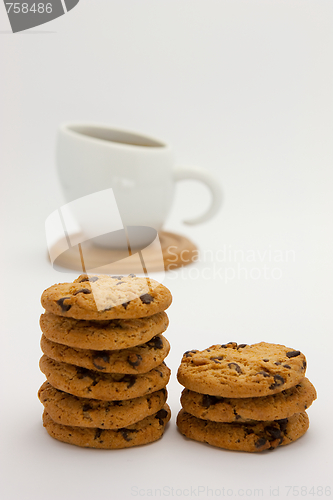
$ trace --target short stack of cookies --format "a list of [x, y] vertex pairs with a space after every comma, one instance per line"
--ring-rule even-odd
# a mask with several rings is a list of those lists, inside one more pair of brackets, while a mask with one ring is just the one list
[[178, 371], [178, 380], [185, 388], [182, 393], [181, 400], [182, 407], [177, 418], [177, 424], [181, 433], [191, 439], [226, 449], [253, 452], [259, 452], [291, 443], [303, 435], [308, 430], [309, 420], [305, 411], [316, 398], [315, 388], [305, 376], [306, 366], [305, 356], [299, 351], [280, 345], [262, 342], [257, 344], [249, 345], [231, 342], [223, 345], [214, 345], [202, 351], [194, 350], [185, 352]]
[[40, 361], [40, 369], [46, 376], [47, 380], [41, 387], [37, 395], [44, 406], [43, 424], [49, 434], [57, 440], [84, 447], [116, 449], [145, 444], [158, 440], [163, 434], [166, 424], [170, 418], [170, 409], [166, 403], [167, 395], [166, 386], [170, 377], [170, 371], [164, 361], [170, 349], [168, 341], [162, 334], [168, 326], [168, 318], [165, 312], [172, 300], [169, 290], [161, 284], [149, 278], [139, 278], [132, 274], [128, 276], [82, 275], [73, 282], [54, 285], [43, 292], [41, 302], [46, 311], [41, 315], [40, 324], [42, 332], [41, 347], [44, 354]]

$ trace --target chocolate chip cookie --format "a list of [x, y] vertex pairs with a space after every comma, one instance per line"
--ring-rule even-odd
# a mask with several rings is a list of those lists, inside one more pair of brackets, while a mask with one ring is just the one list
[[191, 439], [209, 444], [223, 449], [251, 452], [258, 452], [289, 444], [295, 441], [305, 434], [309, 425], [308, 417], [305, 412], [296, 414], [291, 417], [280, 420], [266, 421], [250, 423], [228, 423], [216, 422], [200, 419], [188, 413], [182, 409], [179, 413], [177, 419], [177, 425], [181, 433], [185, 436]]
[[116, 319], [139, 318], [150, 316], [165, 310], [170, 306], [172, 299], [171, 292], [164, 286], [151, 278], [142, 278], [132, 275], [126, 276], [109, 276], [105, 275], [95, 276], [82, 275], [72, 283], [62, 283], [51, 286], [43, 292], [41, 299], [42, 306], [48, 311], [56, 315], [85, 320], [103, 320]]
[[117, 319], [101, 321], [89, 321], [72, 319], [46, 312], [40, 316], [40, 327], [46, 338], [52, 341], [72, 347], [77, 348], [99, 350], [114, 350], [123, 349], [145, 343], [157, 335], [161, 334], [167, 329], [169, 322], [166, 312], [161, 312], [145, 318], [125, 319]]
[[45, 375], [49, 383], [54, 387], [60, 390], [76, 396], [95, 399], [106, 400], [124, 400], [131, 399], [156, 392], [166, 386], [170, 377], [170, 371], [164, 362], [157, 367], [146, 373], [136, 375], [108, 373], [101, 373], [54, 360], [44, 354], [40, 360], [40, 369]]
[[59, 390], [50, 385], [48, 382], [44, 382], [38, 393], [38, 397], [44, 406], [46, 411], [55, 423], [72, 426], [101, 428], [106, 429], [117, 429], [129, 426], [162, 409], [167, 400], [167, 393], [166, 389], [162, 389], [149, 395], [123, 401], [105, 401], [78, 397]]
[[64, 362], [85, 368], [106, 373], [114, 373], [135, 374], [147, 372], [161, 364], [169, 352], [170, 346], [168, 341], [161, 335], [155, 337], [143, 345], [121, 350], [113, 351], [106, 350], [102, 351], [98, 351], [74, 348], [61, 344], [56, 343], [49, 340], [43, 335], [41, 339], [41, 348], [44, 354], [57, 361]]
[[118, 449], [131, 447], [150, 443], [158, 440], [163, 434], [166, 424], [169, 420], [171, 415], [169, 407], [166, 403], [163, 408], [156, 413], [134, 424], [116, 430], [95, 428], [76, 427], [59, 424], [53, 421], [48, 413], [44, 409], [43, 418], [43, 424], [50, 436], [60, 441], [78, 446], [85, 447], [107, 449]]
[[293, 387], [276, 394], [267, 396], [252, 398], [226, 398], [202, 394], [184, 389], [181, 398], [181, 403], [185, 411], [199, 418], [220, 422], [242, 422], [251, 420], [264, 421], [288, 418], [297, 413], [302, 412], [308, 408], [316, 398], [316, 391], [314, 387], [308, 379], [304, 378], [300, 383]]
[[234, 398], [260, 397], [275, 394], [296, 385], [304, 378], [306, 369], [306, 358], [300, 351], [280, 345], [263, 342], [251, 345], [231, 343], [214, 345], [202, 351], [194, 350], [184, 353], [177, 375], [179, 382], [188, 389], [192, 391], [215, 396]]

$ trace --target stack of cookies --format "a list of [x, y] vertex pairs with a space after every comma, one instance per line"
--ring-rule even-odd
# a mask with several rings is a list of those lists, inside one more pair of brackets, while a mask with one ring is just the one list
[[257, 344], [249, 345], [231, 342], [223, 345], [214, 345], [202, 351], [194, 350], [185, 352], [178, 371], [178, 380], [185, 388], [182, 393], [181, 402], [183, 409], [178, 413], [177, 424], [180, 432], [188, 438], [207, 443], [221, 448], [251, 452], [257, 452], [288, 444], [296, 440], [305, 433], [309, 425], [308, 417], [305, 411], [316, 398], [315, 388], [305, 376], [306, 364], [305, 356], [301, 352], [279, 345], [262, 342]]
[[40, 369], [46, 376], [47, 380], [39, 390], [38, 396], [45, 408], [43, 415], [43, 424], [49, 434], [60, 441], [86, 447], [113, 449], [130, 447], [155, 441], [160, 438], [170, 417], [170, 409], [166, 403], [167, 395], [166, 387], [171, 372], [164, 362], [170, 348], [168, 341], [162, 334], [168, 326], [168, 317], [164, 311], [171, 304], [172, 298], [168, 289], [154, 280], [132, 276], [92, 276], [82, 275], [72, 283], [64, 283], [52, 286], [43, 292], [41, 302], [46, 311], [41, 317], [40, 324], [42, 332], [41, 347], [44, 354], [40, 361]]

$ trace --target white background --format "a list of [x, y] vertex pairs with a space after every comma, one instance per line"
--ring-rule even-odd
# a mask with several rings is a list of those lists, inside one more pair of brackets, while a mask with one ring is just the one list
[[[291, 498], [302, 490], [296, 488], [287, 495], [288, 486], [307, 486], [308, 498], [319, 497], [317, 486], [331, 486], [332, 412], [331, 360], [332, 346], [332, 46], [332, 1], [232, 0], [118, 0], [82, 0], [70, 13], [45, 25], [13, 35], [4, 8], [0, 4], [0, 41], [1, 75], [0, 83], [1, 253], [1, 487], [3, 499], [113, 499], [148, 498], [157, 488], [156, 497], [211, 498], [216, 489], [216, 497], [259, 497], [255, 489], [263, 489], [263, 498], [269, 498], [271, 487], [282, 498]], [[77, 273], [64, 275], [52, 269], [48, 262], [43, 221], [64, 203], [56, 175], [54, 153], [57, 124], [67, 120], [89, 120], [141, 131], [173, 144], [180, 164], [205, 166], [220, 179], [226, 198], [220, 214], [204, 226], [186, 227], [180, 221], [203, 211], [210, 201], [205, 188], [194, 182], [181, 182], [166, 228], [189, 236], [207, 256], [200, 262], [162, 279], [174, 296], [167, 335], [172, 347], [168, 362], [173, 372], [169, 387], [169, 403], [174, 414], [162, 441], [146, 446], [121, 451], [102, 451], [77, 448], [52, 440], [41, 425], [42, 407], [35, 394], [45, 377], [38, 370], [40, 297], [43, 290], [54, 283], [73, 279]], [[175, 428], [181, 387], [176, 380], [176, 373], [183, 351], [229, 341], [253, 343], [261, 340], [284, 344], [304, 352], [308, 360], [308, 376], [318, 390], [318, 399], [309, 410], [310, 430], [295, 444], [264, 454], [250, 454], [225, 451], [184, 439]], [[242, 250], [244, 256], [256, 255], [254, 262], [241, 261]], [[278, 254], [284, 262], [274, 262]], [[313, 485], [315, 495], [308, 494]]]

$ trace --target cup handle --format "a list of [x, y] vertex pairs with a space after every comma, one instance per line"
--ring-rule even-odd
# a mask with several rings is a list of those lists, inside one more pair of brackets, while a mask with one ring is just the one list
[[176, 181], [189, 179], [201, 181], [203, 183], [208, 187], [211, 193], [212, 197], [211, 204], [208, 210], [202, 215], [190, 220], [183, 221], [185, 224], [192, 225], [198, 224], [206, 221], [213, 217], [219, 210], [221, 206], [223, 198], [222, 190], [220, 185], [216, 178], [209, 173], [205, 169], [197, 167], [191, 167], [177, 166], [174, 171], [174, 180]]

